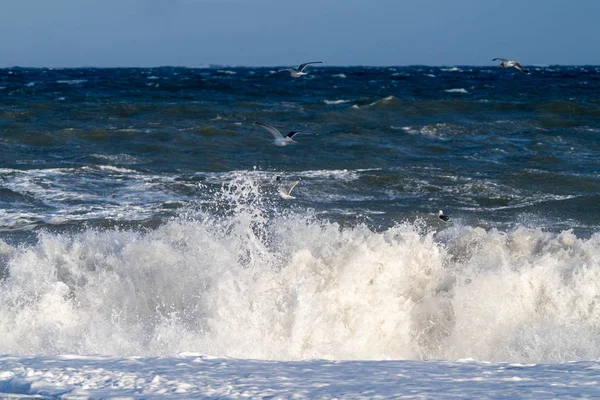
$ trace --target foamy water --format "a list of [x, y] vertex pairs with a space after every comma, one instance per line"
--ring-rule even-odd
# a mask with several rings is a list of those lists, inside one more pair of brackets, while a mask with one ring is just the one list
[[282, 360], [319, 359], [446, 359], [473, 358], [485, 361], [554, 362], [594, 359], [600, 356], [596, 328], [600, 314], [596, 305], [600, 270], [597, 259], [600, 237], [578, 238], [569, 230], [558, 234], [522, 227], [507, 232], [455, 225], [431, 227], [421, 222], [399, 224], [378, 232], [362, 224], [350, 228], [319, 220], [304, 212], [288, 211], [273, 215], [267, 211], [269, 201], [253, 181], [238, 181], [224, 187], [218, 197], [229, 203], [229, 211], [220, 216], [199, 209], [150, 231], [88, 229], [79, 233], [40, 233], [36, 244], [14, 247], [2, 242], [1, 257], [5, 279], [0, 290], [0, 352], [14, 354], [55, 354], [166, 355], [192, 350], [215, 356]]

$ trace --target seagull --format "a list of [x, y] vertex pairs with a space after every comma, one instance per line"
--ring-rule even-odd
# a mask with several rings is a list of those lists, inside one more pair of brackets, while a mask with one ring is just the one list
[[448, 222], [450, 218], [446, 215], [443, 212], [443, 210], [439, 210], [439, 214], [438, 218], [445, 222]]
[[513, 61], [508, 60], [504, 58], [494, 58], [493, 61], [499, 60], [503, 62], [499, 65], [504, 68], [514, 67], [519, 70], [525, 73], [530, 74], [529, 70], [528, 70], [522, 66], [519, 62]]
[[275, 139], [274, 144], [278, 146], [285, 146], [296, 142], [291, 138], [297, 134], [302, 133], [306, 133], [304, 132], [296, 131], [292, 131], [284, 137], [279, 130], [272, 126], [259, 122], [255, 121], [255, 125], [256, 124], [262, 127], [273, 135]]
[[306, 65], [313, 64], [324, 63], [321, 61], [315, 61], [313, 62], [309, 62], [301, 64], [297, 69], [290, 68], [286, 69], [278, 70], [277, 72], [289, 71], [291, 76], [294, 77], [302, 77], [300, 76], [308, 74], [302, 71], [308, 66]]
[[[282, 198], [287, 200], [291, 199], [295, 199], [295, 197], [291, 196], [291, 192], [294, 188], [300, 181], [300, 179], [298, 179], [290, 184], [289, 186], [280, 186], [279, 189], [279, 193]], [[280, 182], [280, 177], [278, 176], [276, 181]]]

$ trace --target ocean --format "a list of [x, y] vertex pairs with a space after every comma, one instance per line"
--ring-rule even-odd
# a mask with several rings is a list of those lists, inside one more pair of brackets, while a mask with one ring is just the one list
[[[600, 396], [596, 385], [600, 354], [600, 103], [600, 66], [530, 66], [531, 75], [495, 66], [328, 67], [311, 65], [298, 80], [274, 68], [211, 67], [203, 68], [0, 69], [0, 355], [0, 392], [36, 396], [178, 396], [205, 397], [268, 396], [321, 398], [455, 396], [456, 392], [435, 393], [434, 386], [455, 383], [465, 397], [480, 397], [483, 381], [490, 397], [502, 397], [503, 386], [532, 397]], [[215, 376], [189, 374], [189, 383], [161, 385], [154, 370], [177, 377], [182, 364], [204, 368], [210, 364]], [[254, 122], [270, 124], [282, 132], [301, 131], [290, 146], [274, 146], [272, 135]], [[401, 385], [380, 377], [366, 386], [354, 385], [361, 374], [383, 374], [397, 380], [406, 368], [415, 374]], [[571, 386], [539, 382], [569, 368], [581, 373]], [[497, 371], [520, 372], [494, 384], [486, 379]], [[277, 371], [285, 371], [295, 383], [273, 385]], [[297, 181], [290, 200], [280, 197], [278, 189]], [[96, 366], [77, 380], [68, 371], [85, 369], [83, 364]], [[241, 383], [253, 368], [262, 378]], [[420, 370], [423, 386], [409, 386]], [[438, 219], [439, 209], [450, 217], [449, 223]], [[331, 382], [349, 382], [343, 389]]]

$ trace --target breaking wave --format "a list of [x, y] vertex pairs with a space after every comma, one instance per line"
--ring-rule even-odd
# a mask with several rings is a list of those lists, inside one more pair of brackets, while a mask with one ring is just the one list
[[346, 226], [316, 218], [309, 209], [278, 209], [265, 188], [249, 178], [233, 178], [214, 193], [214, 206], [189, 211], [154, 230], [89, 229], [73, 233], [39, 233], [36, 244], [14, 247], [0, 241], [0, 352], [15, 354], [49, 354], [168, 355], [188, 351], [228, 357], [291, 360], [313, 358], [338, 359], [446, 359], [472, 358], [493, 361], [554, 362], [599, 358], [600, 354], [600, 264], [600, 235], [580, 239], [571, 232], [549, 233], [541, 229], [519, 227], [506, 232], [459, 225], [428, 227], [423, 221], [399, 223], [380, 232], [362, 224]]

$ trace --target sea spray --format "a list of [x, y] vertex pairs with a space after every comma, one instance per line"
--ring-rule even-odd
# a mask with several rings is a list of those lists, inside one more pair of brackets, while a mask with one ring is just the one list
[[570, 231], [552, 234], [541, 229], [521, 227], [506, 231], [459, 225], [429, 226], [422, 221], [399, 223], [378, 232], [362, 222], [349, 227], [314, 216], [310, 210], [288, 206], [273, 195], [270, 186], [239, 174], [215, 192], [212, 206], [201, 206], [152, 230], [90, 229], [72, 233], [39, 232], [35, 245], [2, 246], [2, 260], [6, 272], [0, 286], [0, 352], [15, 354], [50, 354], [167, 355], [187, 351], [230, 357], [290, 360], [312, 358], [341, 359], [446, 359], [472, 358], [491, 361], [556, 362], [599, 358], [600, 312], [598, 306], [600, 237], [578, 238]]

